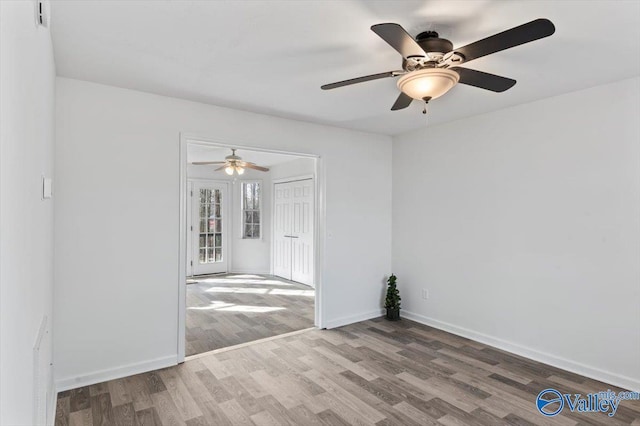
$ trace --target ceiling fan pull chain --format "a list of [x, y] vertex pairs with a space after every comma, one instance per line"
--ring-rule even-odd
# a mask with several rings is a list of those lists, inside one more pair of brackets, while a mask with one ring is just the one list
[[429, 115], [427, 114], [428, 100], [425, 99], [423, 108], [422, 113], [424, 115], [424, 119], [425, 129], [428, 128], [429, 124]]
[[424, 105], [422, 113], [425, 115], [427, 114], [427, 107], [428, 103], [431, 98], [432, 97], [425, 97], [424, 100]]

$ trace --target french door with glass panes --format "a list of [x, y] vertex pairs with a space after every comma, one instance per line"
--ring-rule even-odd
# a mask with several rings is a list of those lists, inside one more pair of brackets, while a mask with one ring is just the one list
[[192, 275], [200, 275], [227, 272], [228, 257], [227, 252], [227, 233], [229, 217], [227, 213], [227, 209], [229, 204], [227, 183], [219, 182], [202, 182], [194, 181], [191, 194], [192, 206], [191, 210], [192, 216], [192, 239]]

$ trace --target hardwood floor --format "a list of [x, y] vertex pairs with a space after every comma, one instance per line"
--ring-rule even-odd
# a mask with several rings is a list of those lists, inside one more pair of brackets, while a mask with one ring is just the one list
[[187, 287], [186, 345], [185, 352], [188, 356], [308, 328], [314, 326], [314, 289], [305, 285], [270, 276], [239, 274], [227, 274], [189, 279]]
[[592, 413], [572, 413], [566, 408], [556, 417], [546, 418], [536, 410], [536, 395], [543, 389], [554, 388], [564, 393], [586, 393], [618, 389], [613, 386], [526, 359], [404, 319], [398, 322], [376, 319], [331, 330], [315, 330], [246, 346], [188, 361], [178, 366], [60, 393], [57, 404], [56, 425], [345, 425], [526, 425], [625, 424], [640, 425], [640, 401], [622, 401], [614, 418]]

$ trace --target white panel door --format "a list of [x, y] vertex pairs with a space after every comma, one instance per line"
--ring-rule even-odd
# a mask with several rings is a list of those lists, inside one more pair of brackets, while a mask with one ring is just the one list
[[227, 211], [228, 201], [228, 188], [226, 183], [208, 182], [194, 182], [192, 194], [192, 238], [192, 249], [193, 275], [200, 275], [227, 272], [227, 242], [228, 216]]
[[314, 265], [313, 248], [314, 205], [313, 182], [311, 179], [291, 183], [293, 197], [292, 204], [292, 229], [291, 236], [292, 263], [291, 280], [313, 286]]
[[286, 279], [291, 279], [291, 238], [289, 237], [291, 230], [291, 202], [292, 198], [291, 189], [288, 184], [276, 184], [274, 190], [274, 218], [273, 237], [274, 241], [273, 250], [273, 267], [274, 275], [282, 277]]
[[275, 275], [314, 287], [314, 255], [313, 251], [314, 243], [314, 202], [313, 179], [274, 184], [274, 237], [273, 269]]

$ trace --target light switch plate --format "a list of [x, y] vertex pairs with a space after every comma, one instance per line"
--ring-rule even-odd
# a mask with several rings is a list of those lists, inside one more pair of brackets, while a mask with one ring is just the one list
[[52, 180], [53, 179], [42, 176], [42, 199], [48, 199], [52, 198]]

